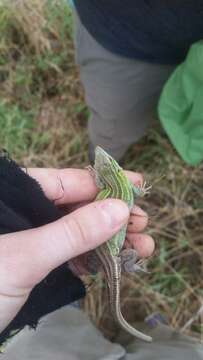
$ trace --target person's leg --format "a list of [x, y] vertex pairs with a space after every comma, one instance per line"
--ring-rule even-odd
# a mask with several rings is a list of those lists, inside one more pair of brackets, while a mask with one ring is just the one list
[[28, 326], [11, 339], [5, 347], [4, 353], [2, 359], [5, 360], [26, 360], [30, 359], [37, 360], [48, 360], [52, 359], [63, 360], [125, 360], [125, 349], [120, 346], [120, 345], [112, 343], [103, 337], [101, 333], [95, 328], [88, 318], [88, 316], [80, 310], [72, 308], [70, 307], [64, 307], [42, 318], [37, 328], [30, 330]]
[[144, 62], [129, 59], [115, 55], [105, 49], [95, 41], [81, 23], [77, 14], [75, 14], [75, 39], [76, 61], [80, 68], [81, 80], [85, 90], [85, 98], [90, 111], [90, 115], [88, 128], [91, 152], [90, 156], [92, 161], [94, 147], [99, 144], [116, 159], [118, 160], [123, 156], [129, 145], [135, 142], [144, 135], [145, 131], [156, 116], [156, 107], [161, 88], [173, 69], [171, 66], [154, 65]]
[[150, 335], [153, 337], [153, 342], [149, 344], [139, 340], [132, 340], [128, 342], [128, 346], [123, 347], [117, 343], [113, 343], [103, 337], [99, 330], [94, 327], [87, 315], [80, 310], [69, 307], [64, 307], [42, 318], [36, 329], [29, 329], [28, 326], [11, 339], [6, 345], [2, 359], [5, 360], [25, 360], [29, 359], [38, 360], [48, 360], [52, 359], [65, 360], [73, 359], [78, 360], [170, 360], [202, 360], [203, 356], [203, 346], [193, 341], [192, 339], [183, 337], [168, 327], [160, 326], [154, 329], [148, 330]]
[[203, 347], [201, 343], [193, 338], [185, 336], [179, 333], [173, 329], [165, 325], [160, 324], [149, 332], [152, 337], [154, 341], [150, 344], [146, 344], [140, 341], [135, 340], [130, 343], [127, 347], [127, 351], [126, 360], [203, 360]]

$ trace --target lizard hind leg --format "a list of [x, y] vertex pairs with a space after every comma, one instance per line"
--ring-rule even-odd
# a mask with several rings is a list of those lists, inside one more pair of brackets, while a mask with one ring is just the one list
[[142, 259], [138, 260], [138, 254], [136, 250], [134, 249], [123, 249], [120, 255], [121, 259], [121, 263], [122, 269], [124, 272], [130, 273], [139, 272], [143, 272], [148, 273], [147, 266], [147, 261], [144, 259]]

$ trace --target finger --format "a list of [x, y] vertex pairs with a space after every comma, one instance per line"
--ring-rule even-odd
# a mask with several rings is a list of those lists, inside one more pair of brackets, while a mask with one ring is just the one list
[[127, 232], [132, 233], [138, 232], [142, 232], [146, 227], [148, 223], [148, 216], [146, 212], [145, 212], [139, 207], [135, 205], [132, 210], [130, 216], [127, 229]]
[[143, 177], [141, 173], [139, 173], [131, 171], [124, 171], [124, 172], [130, 181], [133, 185], [138, 186], [142, 185], [143, 181]]
[[148, 257], [152, 255], [154, 251], [155, 247], [155, 245], [154, 241], [152, 237], [146, 234], [139, 234], [133, 233], [135, 234], [127, 234], [126, 240], [127, 242], [127, 246], [125, 247], [132, 247], [137, 251], [139, 256], [142, 257]]
[[27, 173], [32, 177], [39, 182], [45, 194], [51, 201], [55, 201], [56, 205], [71, 203], [87, 201], [91, 201], [95, 198], [98, 191], [93, 178], [90, 173], [86, 170], [76, 169], [52, 169], [28, 168]]
[[0, 267], [0, 280], [1, 288], [7, 289], [7, 293], [14, 287], [23, 291], [30, 289], [44, 278], [48, 273], [68, 260], [88, 251], [93, 249], [114, 235], [127, 222], [129, 215], [129, 210], [125, 203], [119, 200], [112, 200], [109, 199], [92, 203], [62, 218], [55, 222], [39, 228], [12, 234], [2, 235], [0, 238], [0, 254], [1, 258]]
[[[93, 177], [88, 170], [74, 169], [50, 169], [32, 168], [27, 169], [27, 173], [38, 181], [46, 195], [50, 200], [54, 201], [57, 205], [70, 203], [90, 201], [94, 200], [98, 192], [98, 188], [96, 186], [95, 181]], [[138, 185], [143, 182], [143, 178], [141, 174], [135, 173], [131, 171], [126, 171], [125, 173], [129, 179], [134, 185]]]

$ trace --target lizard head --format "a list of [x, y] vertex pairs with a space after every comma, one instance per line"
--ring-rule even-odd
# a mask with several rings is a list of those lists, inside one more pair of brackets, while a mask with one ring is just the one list
[[94, 167], [97, 173], [99, 173], [100, 178], [111, 185], [112, 179], [112, 175], [119, 174], [123, 173], [122, 169], [116, 161], [105, 151], [100, 147], [98, 145], [95, 150], [95, 162]]

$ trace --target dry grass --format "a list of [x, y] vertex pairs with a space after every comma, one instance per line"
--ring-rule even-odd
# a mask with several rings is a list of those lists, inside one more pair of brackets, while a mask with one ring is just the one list
[[[0, 140], [15, 159], [26, 166], [49, 166], [62, 167], [69, 166], [84, 167], [87, 163], [87, 138], [86, 129], [87, 115], [77, 71], [74, 64], [71, 34], [71, 19], [70, 12], [62, 1], [29, 0], [7, 1], [0, 2], [0, 125], [1, 129]], [[153, 185], [152, 193], [139, 203], [149, 212], [151, 221], [147, 231], [155, 238], [157, 245], [156, 255], [150, 261], [150, 274], [146, 276], [129, 275], [123, 278], [122, 291], [122, 306], [124, 315], [131, 321], [140, 320], [152, 312], [161, 312], [172, 326], [199, 337], [201, 332], [201, 317], [197, 316], [203, 300], [203, 263], [202, 259], [203, 245], [203, 166], [192, 168], [185, 165], [179, 158], [162, 132], [158, 128], [151, 130], [145, 138], [129, 150], [124, 159], [124, 168], [143, 172]], [[103, 278], [99, 275], [90, 288], [83, 305], [93, 320], [106, 336], [113, 339], [117, 329], [110, 316]], [[183, 327], [188, 323], [189, 327]]]

